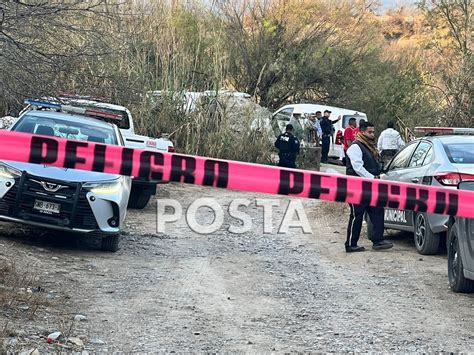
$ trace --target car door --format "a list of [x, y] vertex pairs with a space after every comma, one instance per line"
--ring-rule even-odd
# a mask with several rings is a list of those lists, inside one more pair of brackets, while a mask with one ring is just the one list
[[422, 140], [418, 145], [414, 151], [411, 157], [407, 168], [404, 173], [404, 177], [407, 182], [418, 184], [425, 184], [427, 185], [431, 183], [431, 178], [428, 172], [430, 169], [430, 164], [433, 160], [434, 156], [434, 149], [432, 143], [428, 141]]
[[466, 233], [461, 237], [460, 235], [460, 242], [462, 238], [461, 247], [463, 257], [464, 267], [472, 273], [474, 273], [474, 219], [466, 219]]
[[[414, 141], [406, 146], [400, 151], [395, 156], [391, 161], [385, 172], [381, 177], [382, 179], [403, 182], [412, 182], [416, 175], [420, 173], [415, 171], [411, 168], [409, 166], [412, 157], [420, 142], [421, 141]], [[384, 215], [384, 223], [386, 228], [388, 228], [400, 230], [413, 231], [413, 212], [397, 209], [385, 208]]]
[[[455, 223], [459, 224], [458, 229], [459, 233], [458, 238], [459, 246], [462, 257], [464, 268], [474, 274], [474, 219], [458, 218]], [[465, 190], [474, 191], [474, 181], [466, 181], [459, 185], [459, 188]]]

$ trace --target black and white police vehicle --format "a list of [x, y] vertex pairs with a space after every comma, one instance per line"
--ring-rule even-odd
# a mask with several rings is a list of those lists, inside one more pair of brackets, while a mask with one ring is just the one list
[[[33, 110], [47, 110], [60, 111], [82, 115], [87, 115], [116, 125], [120, 130], [127, 148], [141, 149], [160, 152], [174, 152], [174, 144], [165, 136], [154, 138], [136, 134], [134, 126], [134, 121], [131, 113], [126, 107], [100, 101], [98, 99], [86, 96], [71, 95], [61, 94], [58, 98], [44, 99], [39, 100], [35, 99], [31, 99], [25, 100], [26, 106], [21, 113]], [[132, 181], [132, 190], [130, 196], [128, 207], [132, 208], [141, 209], [145, 208], [153, 195], [155, 195], [157, 190], [157, 183], [164, 183], [164, 181], [159, 182], [155, 181], [145, 181], [135, 177]]]
[[[410, 142], [395, 155], [384, 170], [381, 179], [451, 188], [456, 189], [460, 181], [474, 180], [474, 129], [470, 128], [417, 127], [414, 132], [422, 132], [425, 136]], [[419, 253], [424, 255], [435, 254], [438, 250], [441, 237], [446, 235], [449, 220], [449, 216], [445, 215], [386, 208], [384, 220], [386, 228], [413, 232], [415, 245]]]
[[[0, 220], [27, 224], [56, 230], [96, 235], [101, 238], [101, 250], [117, 252], [120, 242], [120, 232], [124, 225], [131, 188], [131, 178], [126, 176], [74, 169], [67, 169], [44, 165], [5, 160], [0, 160]], [[79, 115], [73, 112], [25, 111], [10, 129], [11, 131], [52, 137], [114, 145], [124, 146], [123, 138], [117, 126], [95, 119], [97, 113], [83, 113]]]

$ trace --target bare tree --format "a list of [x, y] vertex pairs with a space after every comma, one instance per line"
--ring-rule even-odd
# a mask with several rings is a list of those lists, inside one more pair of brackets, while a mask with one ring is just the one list
[[445, 106], [445, 123], [451, 126], [457, 125], [474, 126], [474, 113], [472, 104], [474, 93], [473, 75], [474, 71], [473, 44], [473, 5], [471, 0], [430, 0], [430, 6], [422, 4], [434, 34], [433, 38], [430, 44], [436, 51], [438, 55], [442, 60], [439, 69], [439, 81], [432, 84], [443, 94]]
[[108, 52], [104, 34], [94, 28], [94, 19], [101, 17], [105, 19], [109, 17], [108, 8], [109, 4], [105, 0], [75, 1], [42, 1], [26, 0], [2, 1], [0, 5], [0, 96], [12, 107], [26, 96], [46, 94], [61, 87], [61, 82], [68, 79], [70, 75], [74, 75], [74, 66], [89, 58], [95, 58]]

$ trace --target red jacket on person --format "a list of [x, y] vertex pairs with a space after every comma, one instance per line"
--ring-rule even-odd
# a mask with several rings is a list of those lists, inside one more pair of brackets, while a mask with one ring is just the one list
[[353, 128], [351, 125], [347, 126], [344, 132], [343, 142], [344, 148], [344, 152], [346, 152], [349, 147], [349, 141], [353, 142], [355, 139], [357, 132], [358, 134], [359, 129], [357, 128]]

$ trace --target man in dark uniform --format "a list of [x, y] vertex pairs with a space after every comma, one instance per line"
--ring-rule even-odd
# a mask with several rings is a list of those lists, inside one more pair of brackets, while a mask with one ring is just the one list
[[279, 166], [284, 167], [292, 168], [296, 168], [296, 156], [299, 152], [300, 148], [300, 143], [298, 139], [293, 134], [293, 126], [289, 123], [286, 127], [286, 133], [280, 134], [275, 142], [275, 146], [279, 151]]
[[334, 131], [333, 124], [334, 124], [341, 119], [340, 115], [337, 120], [330, 120], [331, 111], [325, 109], [324, 115], [321, 119], [320, 124], [322, 132], [322, 140], [321, 159], [321, 163], [328, 163], [328, 155], [330, 148], [330, 141], [333, 134], [333, 129]]
[[[366, 122], [360, 125], [360, 131], [346, 152], [347, 156], [346, 163], [346, 175], [358, 176], [373, 179], [379, 179], [381, 171], [380, 156], [376, 146], [374, 125], [370, 122]], [[367, 211], [373, 226], [373, 235], [371, 240], [373, 244], [372, 248], [375, 250], [386, 249], [393, 247], [391, 242], [384, 240], [383, 236], [384, 228], [384, 209], [381, 207], [373, 207], [366, 204], [350, 204], [350, 216], [347, 231], [347, 239], [345, 243], [346, 253], [364, 251], [365, 247], [357, 245], [360, 235], [364, 214]]]

